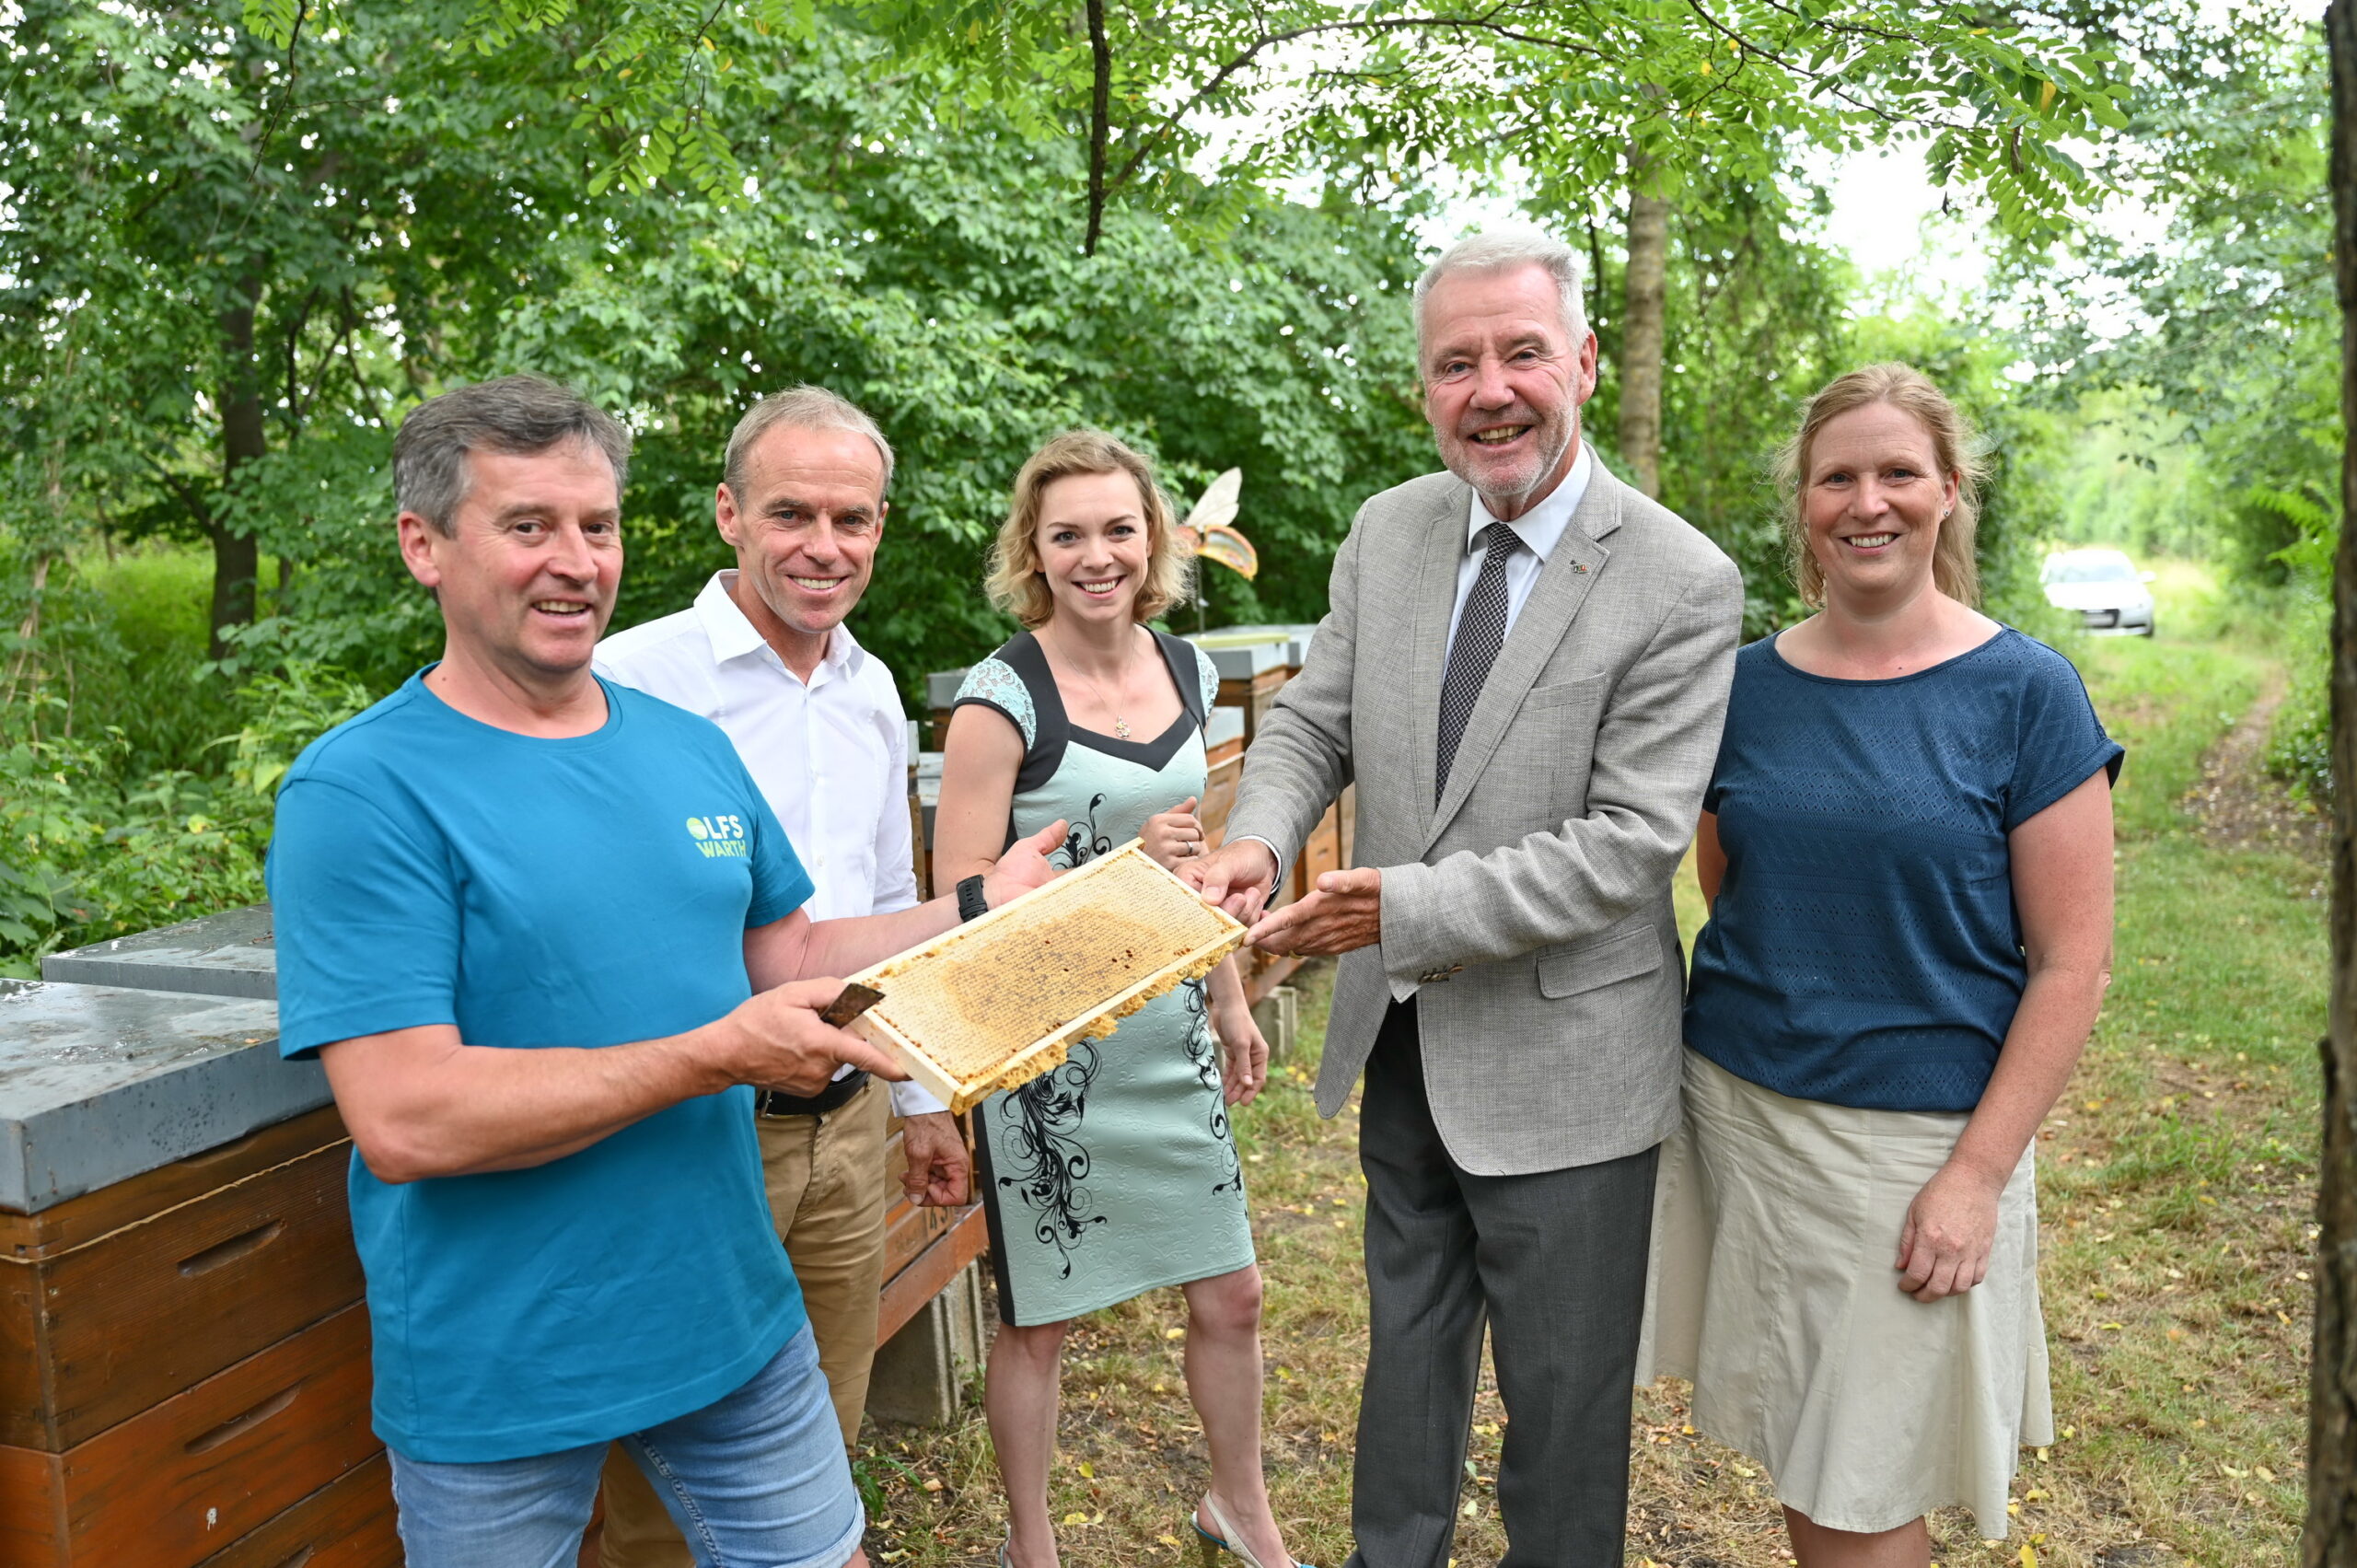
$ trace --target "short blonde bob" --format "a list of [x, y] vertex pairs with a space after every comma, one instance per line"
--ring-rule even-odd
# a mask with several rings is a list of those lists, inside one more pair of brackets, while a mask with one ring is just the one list
[[1958, 497], [1952, 512], [1940, 525], [1933, 550], [1933, 582], [1938, 591], [1964, 604], [1978, 607], [1980, 597], [1975, 545], [1980, 494], [1988, 469], [1969, 424], [1956, 406], [1917, 369], [1900, 363], [1872, 365], [1837, 377], [1807, 402], [1797, 434], [1778, 452], [1776, 476], [1786, 499], [1784, 521], [1789, 566], [1801, 600], [1812, 609], [1823, 607], [1826, 594], [1822, 569], [1807, 544], [1802, 492], [1815, 439], [1832, 419], [1864, 407], [1885, 403], [1913, 418], [1930, 438], [1940, 474], [1956, 479]]
[[993, 605], [1014, 616], [1026, 630], [1036, 630], [1052, 617], [1054, 602], [1046, 585], [1036, 537], [1044, 493], [1051, 482], [1066, 477], [1122, 472], [1133, 479], [1142, 498], [1150, 548], [1145, 577], [1133, 602], [1133, 619], [1142, 623], [1162, 615], [1189, 596], [1193, 558], [1178, 539], [1173, 508], [1156, 481], [1152, 461], [1113, 436], [1094, 429], [1074, 429], [1051, 438], [1026, 461], [1015, 481], [1008, 512], [990, 552], [984, 587]]

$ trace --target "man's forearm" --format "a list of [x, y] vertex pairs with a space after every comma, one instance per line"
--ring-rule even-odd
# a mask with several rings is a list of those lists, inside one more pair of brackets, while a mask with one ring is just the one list
[[798, 950], [790, 957], [791, 978], [824, 975], [845, 976], [865, 969], [947, 932], [959, 923], [955, 895], [889, 912], [816, 922], [809, 924]]
[[1558, 833], [1535, 835], [1481, 854], [1461, 850], [1437, 862], [1386, 867], [1383, 950], [1386, 970], [1398, 977], [1456, 965], [1499, 961], [1601, 932], [1637, 912], [1666, 892], [1687, 842], [1667, 823], [1628, 812], [1598, 812], [1571, 823]]
[[604, 1048], [504, 1049], [465, 1046], [449, 1025], [344, 1041], [325, 1048], [321, 1057], [344, 1119], [366, 1162], [380, 1180], [396, 1182], [530, 1167], [577, 1151], [676, 1102], [726, 1088], [735, 1081], [722, 1064], [715, 1024], [670, 1037]]

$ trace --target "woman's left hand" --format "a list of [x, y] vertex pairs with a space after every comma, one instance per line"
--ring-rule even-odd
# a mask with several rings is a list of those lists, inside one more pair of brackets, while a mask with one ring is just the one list
[[1173, 869], [1205, 852], [1204, 832], [1200, 819], [1194, 813], [1198, 798], [1190, 796], [1169, 811], [1153, 814], [1142, 825], [1140, 836], [1144, 852], [1166, 869]]
[[1997, 1222], [2003, 1183], [1991, 1184], [1984, 1174], [1951, 1161], [1924, 1185], [1909, 1207], [1895, 1266], [1900, 1272], [1899, 1287], [1923, 1303], [1967, 1292], [1985, 1280]]
[[1265, 1084], [1270, 1050], [1248, 1006], [1239, 1005], [1219, 1009], [1215, 1016], [1216, 1032], [1223, 1047], [1223, 1096], [1225, 1105], [1237, 1106], [1250, 1103]]

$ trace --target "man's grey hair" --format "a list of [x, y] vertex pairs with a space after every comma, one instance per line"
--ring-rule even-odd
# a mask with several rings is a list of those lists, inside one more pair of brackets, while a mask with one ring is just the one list
[[538, 375], [512, 375], [456, 389], [423, 401], [404, 418], [393, 444], [393, 471], [397, 508], [419, 516], [447, 538], [471, 482], [466, 454], [479, 450], [518, 455], [542, 452], [564, 443], [580, 443], [604, 455], [613, 470], [618, 497], [626, 482], [632, 439], [627, 428], [567, 387]]
[[1470, 236], [1453, 244], [1427, 267], [1414, 285], [1412, 312], [1420, 356], [1422, 352], [1424, 308], [1428, 295], [1443, 277], [1461, 273], [1498, 271], [1523, 265], [1538, 265], [1556, 282], [1563, 322], [1574, 347], [1587, 336], [1589, 331], [1584, 305], [1582, 263], [1571, 247], [1534, 228], [1507, 228]]
[[782, 427], [816, 431], [841, 431], [865, 436], [876, 446], [883, 469], [879, 500], [888, 493], [895, 462], [893, 451], [875, 420], [848, 400], [824, 388], [805, 384], [765, 396], [740, 418], [727, 443], [724, 463], [724, 482], [741, 505], [744, 499], [744, 464], [751, 447], [769, 431]]

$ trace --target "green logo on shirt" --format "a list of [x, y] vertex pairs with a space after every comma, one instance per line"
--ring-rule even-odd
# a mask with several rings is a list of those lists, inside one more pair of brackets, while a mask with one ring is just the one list
[[704, 857], [746, 857], [749, 854], [742, 818], [735, 815], [690, 817], [686, 822], [687, 830]]

